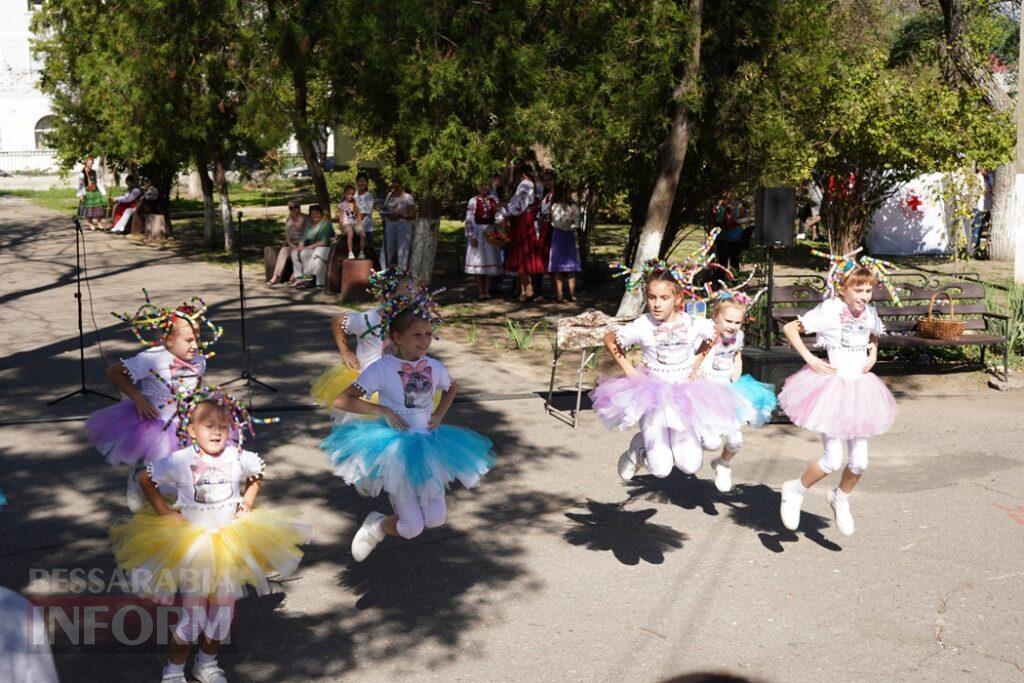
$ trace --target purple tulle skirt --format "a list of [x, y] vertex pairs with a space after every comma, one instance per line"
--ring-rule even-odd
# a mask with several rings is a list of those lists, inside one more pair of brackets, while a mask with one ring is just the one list
[[593, 407], [603, 425], [610, 429], [627, 429], [645, 417], [645, 425], [655, 428], [665, 428], [689, 432], [699, 439], [715, 437], [736, 431], [757, 417], [752, 405], [730, 386], [713, 382], [702, 378], [690, 381], [673, 382], [658, 378], [653, 373], [643, 370], [635, 377], [619, 377], [601, 380], [596, 388], [590, 392]]
[[567, 231], [568, 230], [551, 229], [551, 245], [549, 256], [548, 271], [554, 273], [576, 273], [581, 272], [582, 268], [578, 253], [575, 230]]
[[888, 431], [894, 422], [896, 411], [895, 400], [885, 384], [874, 373], [864, 373], [854, 377], [843, 377], [838, 374], [828, 375], [817, 372], [806, 366], [787, 379], [778, 397], [780, 405], [792, 422], [798, 426], [836, 438], [845, 439], [871, 437]]
[[175, 434], [176, 424], [172, 423], [164, 429], [165, 421], [160, 418], [149, 420], [140, 419], [133, 401], [124, 400], [116, 405], [96, 411], [89, 418], [86, 423], [89, 441], [101, 452], [110, 464], [147, 464], [170, 454], [179, 448], [178, 440]]

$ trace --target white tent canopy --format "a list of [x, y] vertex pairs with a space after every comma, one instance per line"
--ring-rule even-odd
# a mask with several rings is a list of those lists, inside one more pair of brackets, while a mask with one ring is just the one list
[[866, 238], [867, 247], [870, 254], [900, 256], [949, 253], [949, 229], [942, 189], [945, 182], [944, 174], [924, 174], [910, 181], [897, 190], [875, 214]]

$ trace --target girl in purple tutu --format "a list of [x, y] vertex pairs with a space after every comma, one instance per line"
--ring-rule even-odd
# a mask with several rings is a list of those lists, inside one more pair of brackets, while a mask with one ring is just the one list
[[[131, 324], [134, 334], [150, 348], [107, 368], [106, 376], [125, 398], [117, 405], [95, 411], [85, 423], [89, 440], [112, 465], [146, 465], [178, 449], [175, 418], [176, 398], [196, 388], [205, 372], [206, 358], [201, 349], [214, 343], [221, 331], [205, 319], [206, 305], [198, 298], [175, 309], [157, 309], [146, 294], [146, 302], [135, 315], [114, 315]], [[214, 339], [204, 344], [200, 340], [200, 322], [205, 322], [214, 333]], [[145, 340], [145, 333], [154, 331], [160, 335], [156, 343]]]
[[[729, 387], [704, 379], [690, 377], [699, 340], [715, 336], [711, 320], [703, 318], [692, 319], [683, 311], [684, 289], [692, 279], [692, 272], [657, 261], [650, 261], [626, 286], [644, 286], [649, 312], [605, 337], [606, 347], [623, 371], [624, 377], [602, 380], [591, 393], [594, 411], [607, 428], [625, 429], [640, 422], [642, 446], [635, 437], [630, 449], [619, 459], [619, 474], [625, 480], [631, 479], [642, 462], [653, 476], [667, 477], [674, 465], [687, 474], [695, 474], [703, 464], [702, 440], [734, 432], [753, 415], [753, 408]], [[626, 355], [626, 348], [640, 345], [645, 368], [637, 369]]]
[[[548, 268], [556, 289], [556, 302], [561, 303], [565, 300], [575, 301], [575, 282], [577, 273], [581, 272], [582, 268], [578, 252], [576, 232], [580, 224], [580, 212], [569, 191], [568, 184], [560, 181], [556, 186], [550, 203], [551, 239]], [[563, 281], [567, 292], [563, 297]]]
[[[781, 519], [789, 530], [798, 529], [803, 498], [809, 488], [833, 472], [842, 469], [839, 486], [826, 494], [840, 532], [847, 535], [855, 531], [848, 497], [868, 465], [868, 438], [887, 432], [895, 419], [895, 401], [887, 387], [871, 370], [877, 360], [878, 338], [885, 330], [871, 302], [873, 289], [879, 283], [878, 262], [865, 258], [867, 266], [853, 261], [852, 254], [841, 258], [847, 265], [832, 269], [839, 284], [837, 294], [783, 327], [786, 337], [807, 363], [805, 367], [787, 379], [779, 396], [779, 403], [794, 424], [821, 434], [824, 447], [823, 457], [809, 464], [801, 477], [787, 482], [782, 486]], [[812, 354], [802, 340], [801, 334], [816, 334], [816, 347], [827, 352], [827, 361]]]

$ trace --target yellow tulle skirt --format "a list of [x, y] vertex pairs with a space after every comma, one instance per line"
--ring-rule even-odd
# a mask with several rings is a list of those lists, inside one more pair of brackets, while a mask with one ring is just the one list
[[[359, 377], [360, 371], [351, 369], [342, 361], [322, 373], [311, 385], [310, 396], [322, 407], [331, 407], [333, 401]], [[374, 403], [378, 402], [376, 394], [371, 399]]]
[[278, 511], [259, 509], [246, 513], [219, 527], [209, 528], [191, 523], [175, 516], [160, 516], [148, 509], [128, 519], [116, 521], [109, 532], [118, 566], [130, 572], [134, 592], [161, 602], [170, 602], [178, 592], [192, 596], [241, 597], [245, 595], [245, 585], [251, 585], [260, 596], [270, 592], [267, 576], [275, 574], [287, 577], [295, 572], [303, 555], [299, 547], [311, 540], [311, 527], [291, 521]]

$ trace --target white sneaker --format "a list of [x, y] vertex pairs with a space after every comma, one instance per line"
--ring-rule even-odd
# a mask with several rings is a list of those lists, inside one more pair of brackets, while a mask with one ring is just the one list
[[620, 457], [618, 461], [618, 472], [620, 477], [625, 481], [631, 480], [636, 474], [640, 466], [644, 451], [643, 436], [639, 433], [632, 437], [631, 441], [627, 449]]
[[355, 259], [355, 255], [352, 251], [348, 252], [348, 259]]
[[854, 520], [851, 513], [849, 500], [840, 500], [837, 496], [835, 490], [829, 490], [826, 495], [828, 501], [834, 512], [834, 519], [837, 527], [843, 534], [848, 536], [853, 534], [855, 530]]
[[187, 678], [184, 673], [175, 673], [171, 674], [163, 674], [161, 680], [160, 678], [161, 683], [188, 683]]
[[351, 546], [351, 552], [354, 559], [358, 562], [364, 561], [378, 544], [382, 541], [385, 535], [380, 528], [380, 524], [387, 517], [380, 512], [372, 511], [368, 515], [354, 537]]
[[217, 664], [215, 661], [204, 664], [197, 664], [193, 667], [192, 675], [198, 683], [227, 683], [226, 674]]
[[801, 240], [806, 239], [806, 234], [804, 233], [799, 233], [794, 237], [797, 239]]
[[126, 486], [126, 495], [127, 505], [131, 513], [136, 513], [143, 509], [146, 505], [147, 501], [138, 482], [137, 476], [143, 470], [139, 469], [133, 469], [129, 471]]
[[732, 491], [731, 467], [720, 458], [715, 458], [711, 464], [715, 474], [715, 484], [717, 489], [721, 492], [726, 493]]
[[358, 257], [360, 259], [365, 259], [366, 257], [364, 252], [362, 251], [360, 251]]
[[780, 515], [784, 526], [791, 531], [797, 530], [799, 526], [801, 509], [804, 498], [804, 495], [795, 490], [796, 480], [784, 482], [782, 489], [782, 498], [780, 508]]

